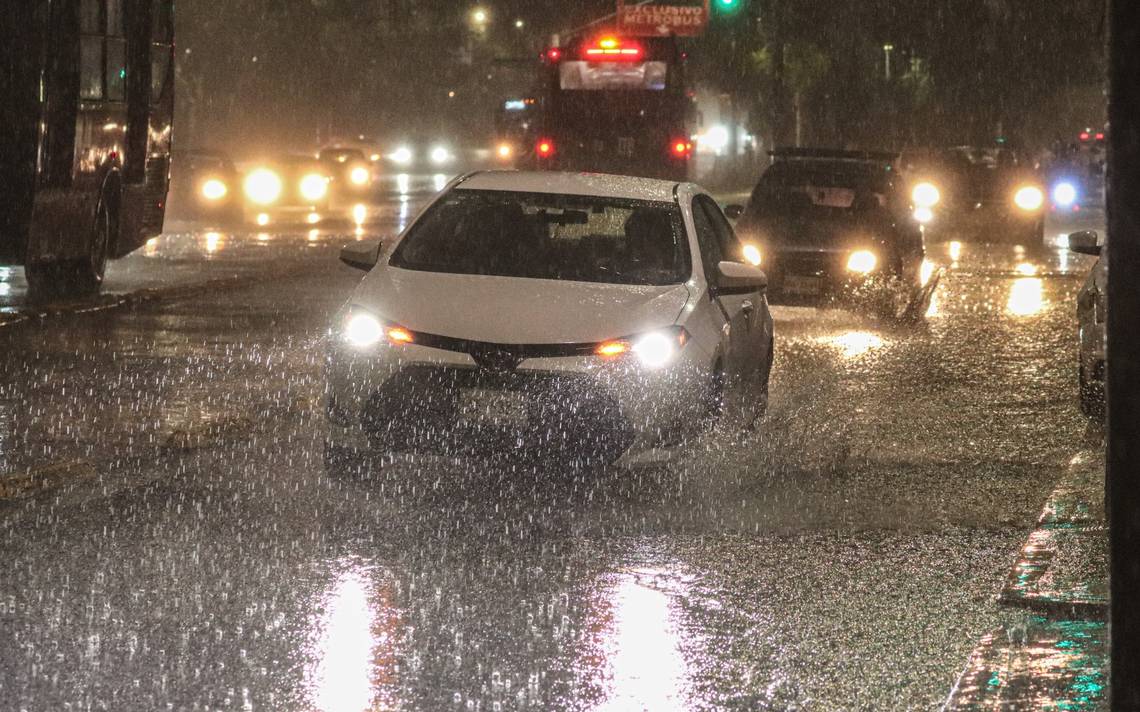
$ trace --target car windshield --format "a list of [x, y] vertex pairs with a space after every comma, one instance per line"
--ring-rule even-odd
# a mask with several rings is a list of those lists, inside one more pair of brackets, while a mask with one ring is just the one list
[[689, 276], [690, 262], [677, 204], [607, 198], [519, 192], [457, 190], [440, 200], [416, 223], [394, 253], [390, 264], [405, 269], [450, 273], [638, 285], [663, 285], [681, 283]]
[[865, 214], [887, 205], [887, 183], [876, 170], [854, 163], [838, 163], [811, 163], [799, 165], [788, 163], [774, 165], [764, 176], [754, 190], [750, 205], [754, 216], [780, 215], [812, 215], [816, 216]]

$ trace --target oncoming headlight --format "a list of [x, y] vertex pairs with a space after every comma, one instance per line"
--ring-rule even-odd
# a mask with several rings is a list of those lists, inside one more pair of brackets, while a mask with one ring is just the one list
[[1044, 196], [1042, 190], [1034, 186], [1023, 186], [1017, 190], [1014, 196], [1014, 202], [1017, 207], [1025, 211], [1034, 211], [1040, 209], [1044, 202]]
[[317, 201], [322, 199], [326, 196], [328, 189], [328, 181], [326, 177], [322, 175], [314, 173], [310, 173], [302, 177], [299, 186], [300, 193], [306, 200], [313, 201]]
[[345, 342], [358, 348], [369, 348], [386, 339], [390, 344], [399, 345], [414, 343], [415, 338], [411, 331], [403, 327], [385, 323], [368, 311], [358, 308], [351, 308], [347, 314], [341, 329], [341, 336]]
[[215, 201], [223, 199], [228, 194], [228, 188], [224, 182], [215, 178], [205, 180], [201, 187], [201, 194], [204, 199], [211, 201]]
[[759, 267], [762, 262], [762, 254], [759, 248], [755, 245], [747, 242], [743, 247], [742, 254], [746, 262], [747, 262], [753, 266]]
[[629, 354], [635, 355], [644, 366], [653, 369], [660, 368], [672, 362], [688, 340], [688, 333], [681, 327], [672, 327], [628, 338], [611, 340], [598, 344], [595, 348], [595, 354], [608, 359]]
[[366, 168], [362, 166], [357, 166], [350, 171], [349, 178], [354, 185], [361, 186], [365, 185], [369, 182], [370, 176], [370, 171]]
[[1053, 202], [1063, 207], [1067, 207], [1071, 205], [1076, 201], [1077, 193], [1075, 186], [1071, 183], [1067, 181], [1063, 181], [1056, 184], [1053, 189], [1052, 194]]
[[941, 200], [940, 192], [936, 186], [929, 182], [921, 182], [915, 186], [912, 192], [912, 200], [917, 207], [931, 208]]
[[451, 154], [449, 150], [442, 146], [435, 146], [430, 153], [430, 159], [433, 164], [440, 165], [448, 162], [451, 158]]
[[860, 274], [867, 274], [873, 271], [877, 264], [877, 258], [874, 253], [868, 250], [857, 250], [849, 256], [846, 266], [847, 270], [853, 272]]
[[273, 203], [279, 198], [282, 191], [282, 183], [280, 177], [272, 170], [265, 168], [259, 168], [251, 172], [246, 178], [244, 184], [244, 189], [248, 198], [255, 203], [262, 205], [267, 205]]

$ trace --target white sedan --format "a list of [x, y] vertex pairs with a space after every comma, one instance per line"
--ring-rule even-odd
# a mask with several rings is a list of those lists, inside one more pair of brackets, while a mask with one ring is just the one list
[[677, 444], [723, 420], [734, 427], [750, 427], [766, 408], [773, 341], [772, 321], [765, 296], [767, 276], [745, 258], [751, 252], [739, 243], [717, 203], [698, 185], [596, 174], [490, 171], [457, 178], [393, 242], [359, 243], [344, 248], [341, 260], [367, 272], [331, 330], [328, 365], [326, 462], [333, 471], [347, 469], [367, 455], [409, 450], [448, 453], [478, 450], [518, 457], [555, 457], [566, 463], [598, 464]]

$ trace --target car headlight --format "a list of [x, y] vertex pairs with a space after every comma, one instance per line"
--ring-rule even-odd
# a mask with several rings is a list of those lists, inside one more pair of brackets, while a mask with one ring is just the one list
[[201, 193], [202, 197], [209, 201], [217, 201], [222, 199], [228, 194], [228, 188], [224, 182], [215, 178], [205, 180], [201, 187]]
[[873, 271], [877, 264], [878, 260], [875, 254], [868, 250], [857, 250], [849, 256], [846, 266], [846, 270], [860, 274], [867, 274]]
[[1077, 193], [1075, 186], [1071, 183], [1063, 180], [1055, 185], [1052, 192], [1052, 198], [1054, 203], [1063, 207], [1067, 207], [1071, 205], [1076, 201]]
[[436, 146], [431, 150], [430, 159], [433, 164], [439, 165], [447, 162], [451, 159], [451, 154], [448, 149], [442, 146]]
[[272, 170], [265, 168], [253, 170], [246, 178], [244, 184], [244, 189], [247, 197], [256, 204], [267, 205], [273, 203], [280, 197], [282, 190], [282, 183], [280, 177]]
[[409, 147], [405, 146], [400, 146], [387, 157], [398, 165], [405, 166], [410, 164], [414, 157], [413, 153]]
[[1023, 186], [1017, 190], [1014, 196], [1014, 202], [1017, 207], [1025, 211], [1034, 211], [1040, 209], [1044, 202], [1044, 196], [1042, 192], [1038, 187], [1032, 186]]
[[915, 186], [912, 192], [912, 200], [917, 207], [931, 208], [939, 202], [941, 198], [940, 192], [936, 186], [929, 182], [921, 182]]
[[742, 254], [746, 262], [754, 266], [759, 267], [762, 262], [762, 254], [759, 248], [755, 245], [747, 242], [742, 249]]
[[414, 343], [415, 339], [411, 331], [398, 325], [387, 324], [371, 313], [363, 309], [354, 307], [349, 310], [342, 325], [341, 334], [344, 341], [358, 348], [369, 348], [385, 340], [394, 345], [400, 345]]
[[366, 185], [370, 179], [370, 171], [366, 168], [362, 166], [357, 166], [350, 171], [349, 178], [354, 185], [361, 186]]
[[660, 368], [673, 361], [688, 340], [688, 333], [681, 327], [672, 327], [633, 337], [602, 342], [595, 347], [595, 354], [608, 358], [631, 354], [636, 355], [642, 364], [650, 368]]
[[304, 175], [300, 182], [299, 187], [301, 195], [307, 200], [312, 201], [317, 201], [322, 199], [326, 196], [328, 189], [328, 181], [326, 177], [315, 173]]
[[503, 160], [509, 160], [513, 155], [513, 146], [509, 143], [504, 142], [499, 144], [498, 145], [496, 151], [499, 158]]

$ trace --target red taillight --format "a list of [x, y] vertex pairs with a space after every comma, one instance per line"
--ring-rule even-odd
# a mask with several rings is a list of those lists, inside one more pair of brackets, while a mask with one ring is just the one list
[[1079, 135], [1079, 139], [1082, 141], [1088, 141], [1091, 135], [1087, 132], [1081, 132]]
[[551, 62], [557, 62], [561, 59], [562, 53], [560, 48], [552, 47], [547, 50], [545, 54], [546, 59]]
[[685, 158], [689, 157], [692, 151], [692, 144], [690, 141], [683, 139], [676, 139], [670, 143], [670, 150], [673, 156], [677, 158]]
[[592, 61], [610, 61], [617, 60], [638, 61], [643, 57], [643, 50], [639, 45], [626, 43], [616, 37], [602, 37], [592, 46], [585, 48], [585, 57]]
[[1100, 141], [1104, 140], [1106, 134], [1102, 133], [1096, 133], [1095, 136], [1095, 140]]
[[535, 150], [539, 157], [546, 158], [553, 156], [555, 149], [555, 145], [553, 141], [549, 139], [541, 139], [536, 143]]

